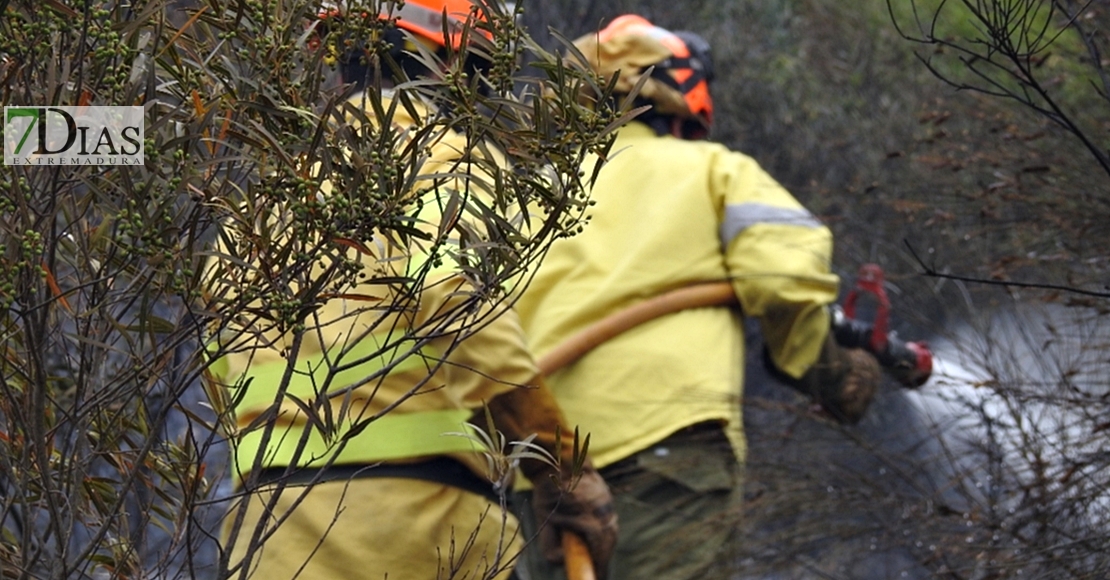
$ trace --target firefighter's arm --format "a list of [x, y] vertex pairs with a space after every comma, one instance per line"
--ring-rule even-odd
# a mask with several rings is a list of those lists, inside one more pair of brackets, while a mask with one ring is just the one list
[[[854, 424], [861, 420], [878, 390], [882, 374], [878, 360], [863, 348], [846, 348], [838, 344], [830, 328], [830, 313], [826, 304], [835, 298], [835, 278], [819, 267], [810, 272], [785, 272], [781, 266], [778, 273], [735, 282], [745, 312], [759, 318], [765, 343], [764, 356], [765, 366], [781, 381], [808, 396], [838, 422]], [[773, 251], [775, 228], [768, 225], [764, 236], [754, 240], [760, 249], [749, 249], [751, 254], [759, 255], [759, 251]], [[815, 232], [780, 232], [779, 236], [794, 235], [794, 245], [814, 236]], [[806, 264], [805, 258], [799, 258], [795, 264]], [[811, 250], [818, 246], [816, 242], [808, 246]], [[762, 272], [767, 272], [772, 268], [764, 267]], [[790, 255], [785, 249], [781, 254]]]
[[[541, 527], [540, 540], [545, 557], [554, 563], [562, 560], [559, 531], [566, 529], [581, 535], [589, 548], [598, 578], [604, 579], [617, 539], [617, 519], [609, 488], [588, 459], [578, 473], [574, 473], [573, 430], [569, 428], [553, 396], [540, 377], [532, 385], [513, 389], [494, 398], [489, 404], [490, 411], [499, 430], [512, 440], [522, 440], [535, 434], [532, 442], [552, 454], [558, 453], [557, 467], [539, 460], [523, 459], [519, 468], [533, 484], [532, 508]], [[556, 446], [556, 430], [561, 433], [562, 443]]]
[[839, 278], [831, 272], [832, 236], [827, 227], [751, 159], [738, 153], [718, 160], [712, 184], [719, 206], [719, 236], [726, 268], [745, 315], [757, 318], [772, 357], [778, 368], [793, 377], [800, 377], [817, 359], [829, 327], [828, 306], [837, 300]]
[[[586, 541], [597, 570], [599, 578], [603, 578], [616, 541], [617, 525], [609, 488], [588, 460], [578, 474], [574, 473], [573, 429], [569, 427], [551, 392], [541, 380], [515, 311], [508, 308], [489, 313], [489, 319], [477, 331], [458, 342], [452, 350], [446, 367], [447, 381], [458, 393], [465, 393], [463, 404], [476, 409], [487, 406], [497, 429], [511, 441], [522, 441], [534, 436], [531, 442], [557, 457], [557, 468], [539, 460], [524, 459], [520, 467], [534, 485], [533, 504], [539, 522], [549, 524], [540, 532], [545, 554], [554, 560], [561, 557], [557, 531], [564, 529], [576, 532]], [[457, 300], [461, 293], [448, 284], [445, 302]], [[557, 452], [555, 443], [557, 429], [565, 439]]]
[[859, 348], [847, 349], [837, 344], [830, 333], [824, 341], [817, 361], [800, 377], [794, 377], [782, 372], [772, 360], [768, 349], [764, 349], [764, 366], [782, 382], [808, 396], [835, 420], [843, 423], [854, 424], [860, 421], [877, 392], [881, 377], [881, 371], [877, 359], [869, 353]]
[[752, 160], [738, 154], [719, 164], [715, 186], [720, 196], [721, 210], [720, 236], [733, 286], [744, 313], [759, 320], [766, 347], [765, 357], [769, 367], [785, 382], [812, 397], [837, 419], [846, 422], [858, 422], [877, 389], [880, 374], [874, 357], [859, 349], [843, 349], [830, 336], [830, 316], [828, 308], [837, 298], [839, 278], [831, 272], [832, 236], [829, 229]]

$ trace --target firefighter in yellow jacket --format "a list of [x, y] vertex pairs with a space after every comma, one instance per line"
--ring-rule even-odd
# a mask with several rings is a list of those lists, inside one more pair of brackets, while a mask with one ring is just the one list
[[[830, 272], [831, 232], [749, 157], [705, 140], [713, 114], [708, 85], [713, 75], [708, 44], [694, 33], [666, 31], [632, 14], [574, 42], [591, 66], [606, 79], [618, 74], [617, 91], [627, 93], [642, 80], [638, 104], [652, 107], [620, 131], [611, 157], [601, 170], [590, 198], [596, 203], [584, 233], [555, 242], [516, 306], [535, 354], [541, 357], [591, 323], [657, 295], [702, 282], [730, 280], [740, 307], [690, 308], [652, 320], [610, 339], [548, 380], [568, 419], [591, 433], [591, 455], [613, 491], [621, 525], [621, 539], [612, 563], [612, 578], [665, 580], [732, 578], [730, 574], [745, 451], [740, 402], [745, 354], [742, 315], [760, 321], [769, 361], [794, 386], [812, 395], [833, 417], [856, 422], [878, 385], [879, 363], [863, 350], [843, 350], [831, 340], [829, 305], [837, 298], [838, 278]], [[528, 580], [562, 577], [558, 567], [535, 554], [520, 569]]]
[[[537, 372], [514, 311], [489, 304], [446, 256], [433, 259], [427, 250], [347, 240], [349, 247], [374, 246], [356, 254], [375, 280], [320, 304], [297, 346], [290, 334], [268, 332], [249, 348], [222, 358], [221, 380], [233, 390], [239, 431], [235, 447], [235, 467], [246, 506], [228, 517], [231, 565], [244, 567], [253, 579], [507, 579], [524, 542], [515, 518], [505, 511], [494, 486], [485, 457], [474, 439], [450, 434], [467, 433], [467, 421], [486, 428], [483, 408], [486, 404], [497, 428], [511, 440], [528, 439], [555, 455], [555, 430], [573, 434]], [[539, 461], [523, 460], [520, 467], [537, 482], [536, 501], [547, 507], [552, 525], [579, 532], [603, 572], [615, 541], [616, 521], [608, 488], [588, 462], [575, 486], [568, 480], [571, 464], [569, 440], [561, 453], [562, 473]], [[435, 136], [413, 170], [413, 190], [429, 200], [415, 217], [434, 235], [450, 237], [459, 214], [442, 215], [451, 192], [480, 196], [485, 183], [480, 169], [461, 160], [476, 149], [462, 135], [446, 129]], [[402, 62], [411, 56], [402, 49], [415, 40], [440, 49], [459, 37], [442, 32], [467, 19], [472, 4], [466, 0], [409, 0], [402, 6], [389, 6], [398, 26], [388, 32]], [[345, 81], [363, 85], [373, 74], [358, 42], [341, 44], [352, 50], [337, 55]], [[433, 117], [434, 108], [416, 98], [394, 110], [390, 124], [401, 132]], [[367, 89], [350, 100], [374, 119], [368, 100], [379, 99], [386, 111], [392, 96], [388, 88], [380, 95]], [[382, 277], [424, 277], [419, 291], [411, 296], [407, 287], [382, 283]], [[308, 407], [315, 403], [331, 425], [309, 417]], [[401, 62], [409, 74], [420, 74], [416, 63]]]

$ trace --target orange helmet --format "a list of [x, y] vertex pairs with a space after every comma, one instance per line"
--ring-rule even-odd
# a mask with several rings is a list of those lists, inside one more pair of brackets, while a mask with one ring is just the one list
[[[407, 58], [407, 54], [419, 51], [418, 44], [434, 52], [447, 47], [461, 51], [464, 26], [468, 21], [480, 22], [486, 19], [475, 0], [380, 0], [377, 15], [349, 6], [346, 0], [325, 3], [325, 9], [319, 16], [315, 34], [308, 40], [313, 48], [326, 46], [325, 62], [332, 65], [339, 63], [344, 82], [366, 83], [369, 67], [362, 56], [368, 48], [357, 38], [352, 42], [339, 39], [325, 43], [323, 39], [343, 27], [339, 24], [349, 15], [364, 19], [394, 20], [397, 26], [386, 29], [384, 39], [390, 44], [390, 57], [399, 64], [410, 79], [427, 73], [422, 60]], [[484, 70], [488, 62], [477, 53], [465, 51], [463, 58], [468, 69]], [[487, 30], [472, 27], [469, 34], [487, 38], [493, 38]]]
[[[381, 0], [378, 17], [383, 19], [396, 18], [397, 27], [409, 31], [439, 47], [446, 47], [449, 39], [452, 48], [459, 48], [463, 26], [473, 12], [477, 21], [484, 21], [484, 16], [472, 0], [403, 0]], [[326, 2], [324, 11], [319, 15], [325, 23], [329, 18], [342, 18], [346, 11], [343, 0], [336, 2]], [[448, 20], [446, 28], [449, 38], [444, 37], [444, 16], [445, 12]], [[489, 38], [489, 31], [473, 30], [477, 33]], [[369, 15], [362, 11], [363, 18]]]
[[707, 83], [714, 77], [708, 42], [692, 32], [672, 32], [654, 25], [639, 15], [623, 15], [614, 20], [600, 32], [581, 37], [574, 42], [596, 72], [606, 78], [618, 73], [616, 92], [628, 92], [638, 83], [649, 67], [654, 68], [640, 90], [639, 95], [651, 102], [658, 113], [696, 120], [708, 128], [712, 120], [713, 106]]
[[[382, 17], [397, 17], [397, 26], [429, 40], [442, 47], [447, 45], [447, 41], [444, 37], [444, 27], [443, 16], [445, 11], [448, 19], [447, 28], [452, 47], [458, 49], [462, 28], [473, 11], [477, 20], [483, 20], [482, 14], [472, 0], [405, 0], [403, 5], [391, 1], [382, 3]], [[488, 33], [484, 31], [474, 31], [487, 37]]]

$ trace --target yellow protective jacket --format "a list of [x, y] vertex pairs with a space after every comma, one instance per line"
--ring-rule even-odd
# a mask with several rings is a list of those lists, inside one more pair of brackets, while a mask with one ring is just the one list
[[[319, 398], [321, 390], [342, 395], [330, 397], [336, 434], [346, 426], [392, 409], [337, 451], [333, 442], [314, 427], [305, 452], [294, 458], [298, 436], [272, 437], [264, 453], [263, 466], [321, 466], [334, 455], [337, 463], [372, 463], [377, 461], [406, 460], [474, 449], [465, 438], [440, 436], [445, 432], [460, 432], [469, 415], [495, 396], [533, 380], [537, 371], [515, 317], [504, 305], [494, 312], [487, 306], [476, 307], [475, 289], [453, 271], [458, 267], [446, 257], [443, 266], [431, 269], [417, 297], [406, 297], [407, 289], [378, 282], [377, 277], [396, 275], [415, 276], [429, 258], [420, 248], [403, 249], [362, 239], [368, 253], [343, 243], [344, 252], [359, 259], [370, 283], [358, 285], [333, 298], [315, 308], [297, 355], [288, 393], [304, 401]], [[304, 410], [288, 396], [274, 404], [292, 343], [291, 336], [269, 331], [257, 346], [224, 356], [220, 375], [232, 392], [240, 429], [246, 427], [262, 415], [271, 413], [278, 426], [309, 427]], [[470, 196], [485, 197], [481, 190], [490, 186], [488, 177], [458, 164], [461, 157], [473, 149], [459, 132], [445, 131], [430, 145], [430, 154], [415, 170], [414, 191], [422, 191], [426, 201], [415, 217], [419, 226], [433, 235], [451, 235], [450, 229], [440, 232], [440, 207], [451, 189], [469, 188]], [[261, 429], [241, 434], [237, 456], [237, 469], [245, 475], [261, 448]], [[400, 106], [391, 119], [400, 128], [418, 123]], [[242, 337], [245, 329], [233, 328], [228, 334]], [[455, 177], [463, 172], [472, 175], [466, 180]], [[416, 103], [423, 117], [431, 113]], [[329, 184], [324, 184], [324, 195], [329, 195]], [[505, 320], [488, 324], [504, 315]]]
[[[406, 300], [384, 283], [358, 285], [344, 297], [328, 299], [314, 311], [295, 361], [287, 396], [279, 397], [277, 388], [286, 372], [290, 336], [268, 333], [251, 349], [227, 355], [219, 362], [221, 378], [237, 402], [236, 472], [244, 477], [261, 453], [261, 467], [322, 466], [331, 460], [338, 464], [404, 463], [435, 456], [453, 456], [484, 478], [487, 464], [473, 440], [447, 434], [465, 432], [463, 423], [492, 398], [534, 381], [538, 372], [515, 314], [502, 307], [495, 311], [488, 305], [460, 308], [474, 290], [449, 267], [431, 273], [418, 296]], [[496, 578], [507, 576], [509, 559], [521, 548], [515, 519], [484, 498], [451, 486], [414, 480], [370, 478], [320, 484], [300, 500], [301, 489], [286, 490], [272, 511], [266, 505], [268, 491], [253, 495], [247, 526], [233, 548], [233, 563], [242, 557], [254, 522], [293, 513], [254, 560], [255, 578], [288, 578], [312, 557], [301, 578], [436, 578], [453, 565], [479, 578], [494, 564], [507, 567]], [[446, 131], [433, 145], [417, 171], [413, 191], [464, 186], [458, 179], [443, 174], [460, 170], [456, 161], [471, 149], [461, 134]], [[407, 255], [371, 241], [362, 241], [375, 255], [357, 253], [368, 272], [414, 274], [428, 258], [416, 248]], [[305, 401], [318, 400], [323, 391], [331, 393], [328, 429], [312, 422], [293, 397]], [[417, 217], [434, 233], [441, 219], [436, 203], [428, 203]], [[386, 409], [390, 410], [339, 446], [339, 436]], [[392, 122], [406, 128], [417, 123], [399, 106]], [[261, 425], [274, 425], [267, 445]], [[295, 453], [305, 431], [309, 433], [303, 452]], [[480, 189], [483, 177], [475, 174], [469, 185]], [[400, 307], [387, 313], [379, 306], [393, 302]]]
[[[620, 130], [610, 161], [603, 167], [591, 195], [596, 204], [583, 234], [556, 241], [516, 305], [534, 353], [540, 357], [589, 324], [645, 299], [698, 282], [731, 280], [744, 315], [759, 318], [772, 358], [784, 372], [799, 378], [816, 360], [830, 326], [826, 306], [836, 299], [839, 279], [830, 272], [831, 233], [750, 158], [717, 144], [659, 137], [645, 124], [634, 122]], [[740, 407], [744, 362], [742, 320], [732, 308], [697, 308], [661, 317], [609, 340], [569, 367], [550, 376], [548, 381], [569, 421], [591, 434], [590, 454], [599, 467], [618, 461], [659, 441], [682, 428], [703, 421], [723, 421], [740, 460], [745, 454]]]

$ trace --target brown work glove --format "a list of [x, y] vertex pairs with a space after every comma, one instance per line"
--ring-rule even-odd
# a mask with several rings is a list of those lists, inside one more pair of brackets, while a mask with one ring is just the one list
[[777, 370], [767, 357], [771, 369], [783, 382], [809, 396], [829, 415], [838, 422], [854, 424], [861, 420], [877, 392], [881, 379], [881, 367], [874, 356], [862, 349], [846, 349], [837, 344], [831, 335], [824, 342], [818, 361], [800, 378], [794, 379]]
[[[555, 562], [562, 561], [560, 530], [566, 529], [578, 533], [588, 546], [598, 578], [604, 580], [617, 538], [617, 520], [608, 486], [587, 459], [576, 482], [570, 473], [574, 462], [573, 429], [569, 429], [553, 395], [541, 379], [536, 379], [535, 386], [516, 388], [493, 399], [488, 406], [497, 428], [512, 440], [520, 441], [535, 434], [532, 442], [555, 456], [558, 450], [559, 470], [544, 461], [526, 459], [521, 461], [520, 469], [534, 485], [532, 506], [541, 530], [539, 539], [546, 559]], [[561, 443], [556, 450], [556, 429], [560, 432]]]
[[600, 475], [592, 466], [586, 465], [575, 483], [567, 473], [558, 478], [550, 476], [535, 480], [531, 505], [540, 530], [538, 539], [544, 556], [550, 563], [562, 563], [564, 558], [561, 542], [561, 532], [567, 529], [579, 535], [585, 542], [589, 550], [597, 578], [603, 580], [607, 578], [609, 563], [617, 543], [618, 527], [617, 518], [609, 488]]
[[822, 407], [839, 420], [852, 424], [859, 423], [877, 393], [881, 378], [881, 368], [876, 358], [864, 349], [848, 349], [844, 351], [850, 367], [842, 381], [840, 388], [830, 401], [821, 401]]

